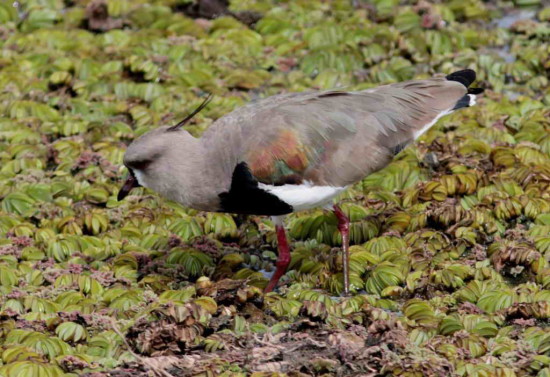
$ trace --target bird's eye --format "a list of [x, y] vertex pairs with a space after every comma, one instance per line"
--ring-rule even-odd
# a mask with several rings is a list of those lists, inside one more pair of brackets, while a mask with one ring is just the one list
[[152, 160], [141, 160], [137, 161], [132, 161], [129, 165], [130, 168], [138, 170], [144, 170], [151, 164]]

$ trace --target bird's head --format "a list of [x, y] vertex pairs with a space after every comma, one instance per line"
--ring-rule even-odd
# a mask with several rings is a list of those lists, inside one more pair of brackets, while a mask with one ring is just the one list
[[128, 177], [117, 195], [119, 201], [125, 198], [133, 188], [142, 186], [160, 192], [160, 185], [170, 184], [171, 178], [178, 165], [185, 162], [186, 152], [196, 144], [197, 140], [185, 130], [181, 129], [189, 120], [207, 105], [211, 97], [209, 95], [206, 100], [194, 111], [182, 121], [171, 127], [165, 126], [154, 129], [144, 134], [130, 144], [125, 153], [123, 161], [129, 172]]
[[149, 187], [153, 173], [157, 171], [162, 167], [163, 161], [167, 155], [167, 152], [172, 146], [174, 138], [174, 132], [167, 131], [167, 127], [160, 127], [144, 134], [129, 145], [124, 156], [124, 164], [127, 168], [129, 172], [128, 177], [117, 195], [119, 201], [125, 198], [134, 187]]

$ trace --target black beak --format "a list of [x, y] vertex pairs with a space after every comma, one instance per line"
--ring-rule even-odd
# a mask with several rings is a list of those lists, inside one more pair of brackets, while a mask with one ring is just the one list
[[130, 169], [130, 172], [125, 182], [121, 188], [119, 192], [117, 197], [118, 201], [120, 201], [124, 199], [130, 192], [133, 188], [141, 186], [135, 177], [132, 171]]

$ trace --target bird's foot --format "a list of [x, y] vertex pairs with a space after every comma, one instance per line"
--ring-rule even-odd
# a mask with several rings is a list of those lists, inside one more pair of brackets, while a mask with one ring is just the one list
[[346, 214], [342, 210], [338, 205], [334, 205], [333, 211], [338, 221], [338, 228], [342, 236], [343, 263], [344, 285], [344, 290], [343, 294], [347, 296], [349, 295], [349, 285], [350, 287], [349, 278], [349, 265], [350, 261], [349, 248], [349, 231], [350, 221]]
[[280, 278], [285, 274], [291, 259], [290, 254], [290, 250], [284, 227], [285, 226], [277, 224], [276, 228], [278, 244], [278, 258], [276, 264], [276, 269], [267, 286], [264, 291], [264, 293], [271, 292], [276, 287], [278, 283]]

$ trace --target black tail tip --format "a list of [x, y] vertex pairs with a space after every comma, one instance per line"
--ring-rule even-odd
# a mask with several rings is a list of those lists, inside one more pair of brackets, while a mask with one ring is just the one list
[[474, 70], [469, 69], [465, 69], [465, 70], [458, 71], [450, 74], [446, 76], [446, 79], [452, 81], [456, 81], [460, 83], [466, 87], [469, 87], [476, 79], [476, 74]]

